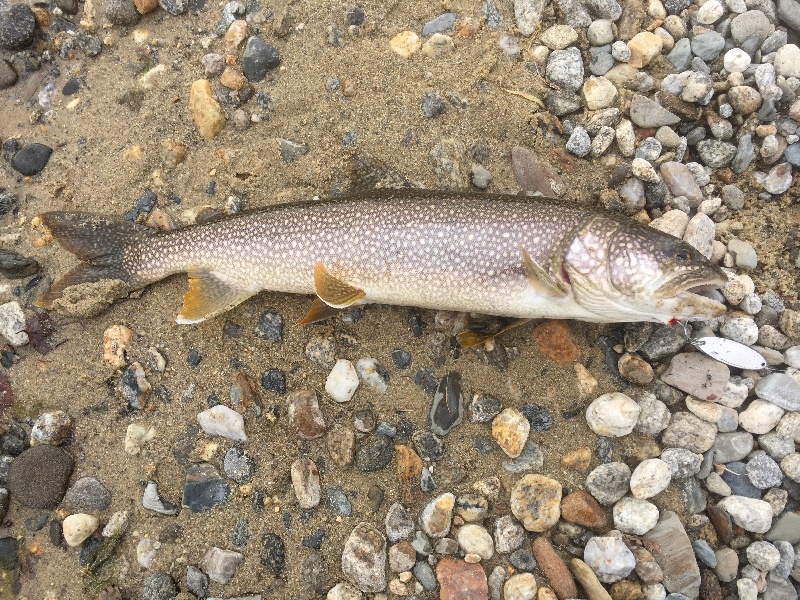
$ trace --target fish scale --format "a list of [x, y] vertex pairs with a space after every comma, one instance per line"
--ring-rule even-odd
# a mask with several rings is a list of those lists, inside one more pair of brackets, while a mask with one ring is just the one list
[[163, 233], [138, 225], [77, 213], [46, 213], [33, 220], [47, 239], [55, 238], [84, 262], [53, 285], [38, 303], [46, 308], [69, 302], [69, 288], [111, 279], [135, 290], [181, 271], [189, 273], [189, 286], [178, 323], [198, 322], [230, 309], [261, 290], [317, 295], [320, 299], [303, 322], [308, 322], [354, 303], [382, 303], [526, 318], [570, 318], [602, 322], [643, 321], [670, 322], [676, 319], [708, 319], [724, 312], [724, 305], [692, 292], [697, 287], [719, 287], [727, 281], [726, 275], [686, 243], [626, 217], [551, 199], [419, 190], [387, 190], [339, 200], [309, 201], [275, 206]]

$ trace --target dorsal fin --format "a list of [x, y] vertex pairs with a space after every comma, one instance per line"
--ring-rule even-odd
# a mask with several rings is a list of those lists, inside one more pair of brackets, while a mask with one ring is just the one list
[[340, 309], [348, 307], [365, 296], [365, 292], [362, 290], [338, 279], [329, 273], [322, 262], [317, 262], [314, 271], [314, 280], [316, 293], [322, 301], [331, 307]]
[[319, 298], [315, 298], [310, 309], [303, 319], [294, 324], [296, 326], [314, 323], [327, 319], [339, 313], [343, 309], [331, 307]]
[[190, 272], [189, 277], [189, 286], [185, 295], [182, 309], [175, 321], [180, 324], [187, 324], [198, 323], [234, 307], [252, 296], [253, 292], [243, 289], [223, 280], [211, 273], [205, 272]]
[[535, 262], [526, 249], [520, 244], [523, 268], [529, 283], [539, 294], [554, 298], [561, 298], [567, 295], [567, 291], [562, 288], [557, 282], [552, 279], [545, 269]]

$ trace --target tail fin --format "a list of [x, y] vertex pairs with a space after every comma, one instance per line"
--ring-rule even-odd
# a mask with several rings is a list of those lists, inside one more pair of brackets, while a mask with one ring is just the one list
[[76, 285], [96, 283], [102, 280], [114, 280], [123, 282], [129, 291], [140, 288], [151, 282], [139, 278], [130, 270], [131, 266], [126, 259], [126, 250], [155, 234], [154, 230], [131, 222], [111, 220], [83, 213], [50, 212], [39, 215], [32, 222], [33, 229], [41, 236], [42, 242], [46, 243], [54, 239], [83, 262], [54, 283], [49, 290], [36, 301], [37, 305], [43, 308], [52, 308], [54, 301], [62, 297], [65, 289]]

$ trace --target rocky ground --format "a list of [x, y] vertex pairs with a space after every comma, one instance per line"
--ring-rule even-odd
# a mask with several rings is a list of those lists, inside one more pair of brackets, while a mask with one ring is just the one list
[[[800, 4], [794, 0], [651, 0], [552, 0], [345, 3], [176, 0], [65, 0], [31, 5], [0, 2], [0, 301], [2, 434], [0, 438], [0, 598], [391, 598], [786, 599], [797, 599], [800, 575], [800, 301], [798, 294], [800, 207], [794, 173], [800, 162]], [[460, 350], [453, 337], [466, 327], [497, 327], [497, 320], [393, 307], [360, 307], [321, 325], [293, 328], [311, 300], [264, 293], [223, 316], [195, 326], [174, 326], [185, 281], [174, 277], [99, 312], [97, 303], [48, 314], [32, 302], [72, 261], [60, 247], [37, 242], [29, 223], [44, 210], [79, 210], [113, 215], [165, 229], [279, 202], [341, 195], [377, 185], [539, 193], [622, 212], [686, 240], [729, 273], [730, 281], [716, 296], [730, 307], [724, 317], [689, 327], [548, 322], [516, 329], [474, 350]], [[754, 371], [708, 358], [690, 342], [712, 335], [754, 348], [771, 368]]]

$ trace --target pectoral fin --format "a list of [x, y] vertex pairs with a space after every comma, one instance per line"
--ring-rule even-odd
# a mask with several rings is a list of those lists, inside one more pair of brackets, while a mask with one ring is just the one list
[[364, 291], [336, 278], [328, 272], [322, 262], [318, 262], [315, 267], [314, 272], [314, 280], [316, 293], [323, 302], [329, 306], [335, 308], [340, 309], [348, 307], [365, 296]]
[[218, 314], [229, 310], [252, 296], [254, 292], [237, 287], [229, 282], [224, 281], [212, 273], [204, 272], [194, 272], [189, 274], [189, 286], [185, 295], [182, 309], [175, 321], [180, 324], [189, 324], [201, 322]]
[[456, 337], [462, 348], [472, 348], [484, 343], [510, 330], [518, 327], [530, 321], [532, 319], [518, 319], [505, 327], [494, 333], [482, 333], [468, 330], [458, 334]]
[[538, 293], [544, 296], [555, 298], [561, 298], [567, 295], [567, 291], [560, 286], [547, 272], [544, 268], [539, 265], [530, 255], [524, 247], [520, 246], [522, 257], [523, 268], [529, 283]]
[[302, 320], [298, 321], [295, 325], [296, 326], [314, 323], [327, 319], [339, 313], [342, 309], [331, 307], [319, 298], [315, 298], [309, 311]]

